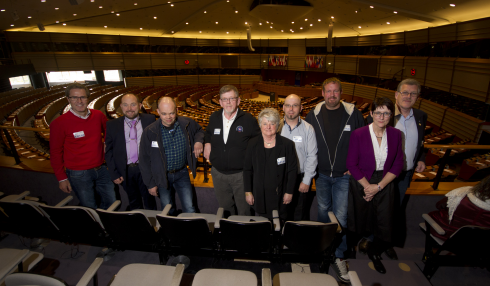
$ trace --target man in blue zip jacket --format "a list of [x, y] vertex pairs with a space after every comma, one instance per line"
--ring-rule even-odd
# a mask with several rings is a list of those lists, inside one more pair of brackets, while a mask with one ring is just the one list
[[190, 118], [177, 116], [177, 110], [175, 101], [169, 97], [162, 97], [158, 103], [158, 111], [160, 119], [149, 125], [143, 132], [140, 145], [139, 164], [143, 180], [148, 189], [150, 194], [154, 196], [160, 195], [160, 199], [163, 207], [168, 204], [172, 204], [172, 208], [168, 214], [174, 214], [175, 210], [175, 204], [173, 201], [173, 188], [179, 196], [184, 213], [194, 213], [192, 186], [187, 168], [188, 164], [195, 178], [196, 176], [197, 158], [203, 150], [204, 132], [199, 124]]

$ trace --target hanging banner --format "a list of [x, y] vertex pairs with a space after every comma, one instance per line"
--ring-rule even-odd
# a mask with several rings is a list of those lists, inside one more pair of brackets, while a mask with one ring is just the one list
[[306, 56], [305, 58], [305, 62], [304, 67], [307, 68], [323, 68], [324, 66], [324, 57], [322, 56]]
[[287, 64], [287, 56], [281, 55], [269, 55], [269, 60], [268, 65], [271, 66], [286, 66]]

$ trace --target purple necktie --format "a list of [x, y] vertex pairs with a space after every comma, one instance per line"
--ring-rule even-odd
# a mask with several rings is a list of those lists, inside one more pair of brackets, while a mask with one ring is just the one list
[[129, 136], [130, 140], [130, 159], [131, 163], [137, 163], [138, 161], [138, 152], [137, 135], [137, 131], [136, 127], [137, 123], [136, 119], [131, 121]]

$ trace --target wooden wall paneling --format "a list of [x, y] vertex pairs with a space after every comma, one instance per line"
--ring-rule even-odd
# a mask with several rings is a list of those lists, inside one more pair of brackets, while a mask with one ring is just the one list
[[87, 34], [64, 33], [50, 33], [51, 39], [52, 42], [59, 43], [87, 43], [88, 39]]
[[342, 85], [342, 93], [348, 95], [354, 95], [354, 88], [355, 84], [353, 83], [349, 83], [343, 82]]
[[152, 65], [153, 69], [175, 69], [175, 61], [174, 54], [166, 53], [155, 53], [151, 54]]
[[155, 76], [157, 77], [153, 77], [154, 86], [162, 86], [173, 85], [177, 85], [176, 76]]
[[335, 57], [335, 73], [346, 74], [355, 75], [357, 70], [357, 66], [358, 56], [342, 56], [338, 55], [336, 56]]
[[94, 70], [92, 63], [92, 59], [90, 53], [79, 53], [63, 52], [59, 52], [54, 54], [57, 61], [58, 67], [60, 71], [83, 71]]
[[[7, 41], [10, 42], [51, 42], [50, 37], [50, 33], [32, 32], [5, 32]], [[9, 17], [11, 16], [3, 15], [5, 17]]]
[[16, 60], [26, 61], [30, 60], [34, 67], [37, 72], [41, 72], [58, 71], [56, 60], [54, 53], [11, 53], [12, 57]]
[[242, 69], [260, 69], [261, 63], [261, 58], [259, 54], [240, 54], [239, 61], [239, 67]]
[[444, 117], [445, 112], [448, 107], [426, 100], [422, 99], [421, 106], [420, 104], [420, 109], [427, 113], [428, 115], [428, 121], [438, 126], [442, 126], [442, 124]]
[[450, 90], [452, 75], [453, 68], [453, 64], [456, 58], [435, 58], [433, 57], [428, 59], [427, 72], [425, 82], [425, 86], [449, 92]]
[[290, 70], [294, 70], [303, 71], [305, 70], [304, 66], [306, 51], [305, 40], [303, 39], [290, 39], [288, 42], [288, 56], [289, 54], [288, 60], [288, 64], [287, 69]]
[[[271, 47], [288, 47], [288, 39], [269, 39], [268, 42], [268, 46]], [[302, 39], [303, 43], [304, 46], [304, 39]], [[289, 41], [291, 41], [290, 39]]]
[[222, 47], [239, 47], [240, 44], [238, 39], [219, 39], [219, 46]]
[[127, 77], [126, 79], [125, 77], [127, 87], [134, 86], [151, 86], [153, 85], [153, 81], [151, 77]]
[[481, 19], [470, 21], [457, 23], [457, 40], [463, 40], [482, 39], [486, 39], [490, 38], [490, 18], [484, 18], [486, 19]]
[[475, 140], [480, 130], [480, 125], [483, 121], [465, 114], [452, 109], [448, 108], [441, 127], [445, 130], [456, 135], [461, 138], [472, 140]]
[[149, 37], [149, 41], [150, 45], [156, 45], [173, 46], [174, 44], [174, 38], [158, 37]]
[[358, 46], [358, 37], [356, 36], [352, 36], [354, 37], [335, 37], [334, 36], [332, 45], [337, 47], [348, 46]]
[[[381, 97], [388, 97], [394, 104], [396, 103], [395, 92], [394, 90], [391, 90], [380, 88], [377, 89], [376, 98]], [[356, 88], [356, 90], [361, 86], [359, 85], [357, 85]]]
[[460, 58], [456, 60], [454, 69], [453, 82], [451, 92], [460, 95], [468, 97], [485, 102], [490, 81], [490, 59], [464, 59]]
[[308, 39], [307, 37], [306, 42], [306, 47], [326, 47], [326, 38], [322, 38]]
[[325, 60], [325, 72], [332, 73], [336, 72], [335, 71], [335, 55], [329, 54], [327, 54]]
[[152, 65], [150, 55], [149, 53], [123, 53], [125, 69], [128, 70], [136, 70], [151, 69]]
[[233, 85], [239, 85], [240, 83], [240, 75], [220, 75], [220, 85], [232, 84]]
[[192, 85], [196, 84], [196, 86], [199, 82], [199, 79], [197, 75], [182, 75], [178, 76], [178, 81], [177, 79], [178, 85]]
[[[197, 61], [198, 59], [197, 54], [175, 54], [175, 65], [177, 69], [194, 69], [196, 66], [198, 62]], [[187, 65], [185, 64], [185, 60], [189, 60], [189, 64]], [[179, 84], [180, 86], [180, 81]]]
[[457, 32], [457, 24], [451, 24], [447, 25], [429, 28], [429, 42], [438, 42], [455, 41], [457, 38], [456, 34]]
[[379, 46], [381, 43], [381, 35], [371, 35], [369, 36], [359, 36], [358, 39], [358, 46]]
[[196, 39], [196, 45], [199, 46], [218, 46], [219, 44], [219, 40], [217, 39], [198, 39], [200, 38]]
[[121, 42], [120, 36], [118, 35], [103, 35], [93, 34], [89, 34], [87, 35], [88, 39], [88, 42], [91, 43], [111, 44], [120, 44]]
[[380, 56], [357, 56], [356, 74], [363, 76], [378, 77], [379, 75], [379, 67], [381, 60], [380, 61]]
[[[305, 61], [305, 55], [291, 56], [292, 55], [288, 56], [288, 60], [287, 69], [290, 70], [301, 71], [305, 71], [305, 65], [304, 67]], [[279, 69], [283, 69], [280, 67], [267, 67], [270, 69], [275, 69], [273, 68]]]
[[405, 44], [424, 43], [428, 43], [429, 35], [428, 37], [429, 30], [427, 29], [420, 29], [422, 30], [406, 31], [405, 34]]
[[402, 45], [404, 44], [405, 34], [404, 32], [398, 32], [400, 33], [382, 34], [381, 35], [381, 45]]
[[175, 46], [196, 46], [197, 43], [195, 38], [175, 38]]
[[372, 101], [373, 100], [374, 100], [376, 93], [376, 87], [369, 86], [363, 85], [356, 85], [354, 92], [354, 96], [368, 99]]
[[203, 69], [206, 68], [220, 68], [220, 59], [218, 54], [198, 54], [197, 58], [198, 60], [199, 67]]
[[380, 63], [378, 73], [380, 78], [389, 79], [393, 78], [395, 75], [397, 80], [400, 80], [402, 76], [403, 70], [404, 57], [402, 56], [382, 56], [380, 59]]
[[243, 87], [245, 85], [251, 85], [255, 82], [259, 81], [260, 79], [260, 75], [241, 75], [240, 78], [240, 83], [242, 86]]
[[[425, 76], [426, 70], [426, 66], [428, 57], [405, 57], [404, 61], [404, 65], [405, 69], [403, 71], [403, 79], [409, 78], [413, 78], [417, 80], [422, 84], [424, 83]], [[411, 69], [415, 69], [415, 76], [411, 76]]]
[[209, 84], [216, 85], [220, 83], [220, 75], [200, 75], [199, 78], [199, 83], [202, 84]]
[[148, 37], [138, 36], [120, 36], [121, 40], [121, 44], [125, 44], [142, 45], [150, 45], [149, 39]]

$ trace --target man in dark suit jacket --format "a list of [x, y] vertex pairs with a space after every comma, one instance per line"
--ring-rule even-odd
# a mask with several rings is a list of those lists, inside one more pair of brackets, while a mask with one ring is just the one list
[[139, 114], [142, 105], [134, 94], [129, 93], [122, 96], [120, 107], [125, 116], [108, 122], [105, 142], [106, 146], [105, 160], [108, 166], [111, 178], [115, 184], [120, 184], [127, 193], [129, 201], [129, 208], [132, 210], [141, 208], [156, 210], [156, 205], [155, 198], [149, 194], [148, 190], [143, 182], [139, 167], [138, 152], [142, 133], [145, 128], [155, 121], [155, 116], [150, 114]]

